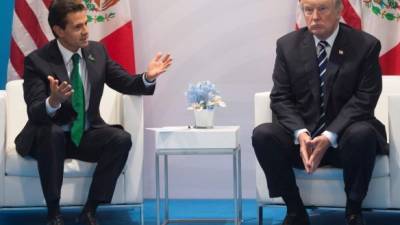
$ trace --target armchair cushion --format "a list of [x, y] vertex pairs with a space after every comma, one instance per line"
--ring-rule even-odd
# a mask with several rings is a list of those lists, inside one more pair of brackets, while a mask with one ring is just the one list
[[[316, 172], [311, 175], [307, 174], [304, 170], [298, 169], [294, 169], [296, 177], [297, 178], [306, 180], [308, 179], [329, 180], [342, 180], [343, 178], [343, 173], [342, 169], [330, 167], [328, 165], [327, 167], [323, 167], [319, 168]], [[386, 177], [389, 176], [389, 157], [385, 155], [381, 155], [376, 158], [376, 160], [375, 165], [372, 176], [374, 178], [382, 177]]]
[[[22, 157], [15, 152], [7, 153], [6, 161], [7, 159], [6, 167], [6, 171], [5, 171], [8, 176], [38, 177], [39, 176], [37, 168], [37, 162], [33, 158], [27, 157]], [[96, 164], [73, 159], [66, 159], [64, 166], [64, 177], [91, 177], [95, 169]]]

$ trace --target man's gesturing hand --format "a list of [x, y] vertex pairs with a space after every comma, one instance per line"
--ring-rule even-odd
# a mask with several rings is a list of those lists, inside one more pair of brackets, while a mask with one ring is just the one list
[[50, 86], [51, 94], [50, 92], [49, 102], [50, 106], [54, 108], [58, 107], [58, 106], [66, 100], [73, 94], [73, 90], [71, 85], [64, 81], [59, 86], [58, 84], [58, 80], [49, 75], [48, 79]]
[[157, 53], [155, 57], [152, 59], [148, 65], [147, 71], [146, 74], [146, 79], [150, 80], [148, 81], [152, 81], [154, 80], [161, 74], [167, 70], [168, 68], [172, 63], [172, 59], [169, 54], [162, 55], [164, 54], [160, 53]]

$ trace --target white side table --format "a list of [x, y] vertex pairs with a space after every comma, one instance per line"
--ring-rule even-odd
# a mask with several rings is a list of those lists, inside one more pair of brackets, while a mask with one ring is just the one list
[[[160, 225], [160, 176], [160, 156], [163, 156], [164, 160], [164, 212], [163, 225], [168, 223], [209, 222], [232, 222], [237, 225], [241, 224], [242, 220], [241, 165], [241, 158], [239, 141], [239, 126], [219, 126], [209, 129], [197, 129], [186, 127], [174, 127], [148, 128], [155, 132], [155, 143], [156, 153], [155, 157], [156, 183], [157, 213], [157, 225]], [[235, 214], [235, 218], [219, 219], [173, 219], [169, 218], [168, 175], [168, 155], [232, 155], [233, 163], [233, 197]]]

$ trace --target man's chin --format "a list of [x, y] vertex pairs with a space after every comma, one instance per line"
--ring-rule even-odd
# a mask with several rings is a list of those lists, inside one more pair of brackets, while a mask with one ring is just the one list
[[311, 30], [311, 33], [319, 39], [324, 39], [326, 35], [325, 34], [323, 31], [324, 30], [318, 29], [315, 29]]
[[79, 47], [83, 48], [87, 47], [89, 45], [89, 41], [87, 39], [86, 41], [82, 41], [81, 44], [81, 46]]

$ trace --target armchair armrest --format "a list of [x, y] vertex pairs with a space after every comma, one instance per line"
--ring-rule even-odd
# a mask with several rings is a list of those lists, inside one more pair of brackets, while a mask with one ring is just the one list
[[270, 100], [269, 96], [270, 92], [260, 92], [255, 94], [254, 98], [255, 112], [255, 127], [263, 123], [270, 122], [272, 122], [272, 112], [270, 108]]
[[108, 124], [121, 124], [127, 132], [131, 133], [132, 147], [124, 169], [125, 203], [130, 204], [139, 203], [143, 203], [143, 178], [142, 174], [143, 168], [143, 135], [144, 130], [143, 115], [143, 100], [141, 96], [127, 95], [123, 95], [113, 90], [107, 86], [105, 86], [100, 108], [102, 117]]
[[[254, 125], [255, 127], [263, 123], [270, 122], [272, 122], [272, 112], [270, 108], [270, 103], [269, 92], [260, 92], [255, 94], [254, 99], [254, 107], [255, 105], [254, 111], [255, 115], [254, 113], [255, 118]], [[264, 190], [268, 190], [267, 184], [264, 173], [259, 164], [257, 160], [256, 163], [256, 193], [257, 201], [260, 202], [265, 202], [268, 197], [268, 193]]]
[[132, 148], [130, 153], [126, 164], [125, 177], [125, 195], [127, 203], [143, 203], [143, 152], [144, 130], [143, 105], [143, 96], [126, 95], [122, 95], [122, 118], [121, 123], [126, 131], [127, 131], [131, 134], [132, 144]]
[[6, 116], [6, 93], [3, 89], [0, 92], [0, 207], [4, 205], [4, 190], [5, 184], [4, 186], [5, 170], [5, 150], [6, 152], [5, 146], [5, 142]]
[[400, 95], [390, 95], [389, 98], [389, 126], [388, 124], [389, 132], [388, 134], [389, 138], [389, 143], [390, 149], [389, 158], [390, 170], [391, 196], [392, 208], [400, 208], [400, 191], [399, 193], [400, 187]]

